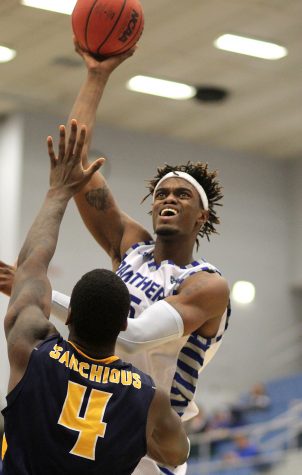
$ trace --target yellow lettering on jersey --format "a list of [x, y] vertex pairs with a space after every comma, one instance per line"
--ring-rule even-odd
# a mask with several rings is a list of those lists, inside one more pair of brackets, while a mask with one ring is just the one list
[[90, 381], [95, 381], [99, 383], [100, 383], [103, 371], [103, 366], [92, 364], [91, 367], [91, 369], [89, 377]]
[[74, 371], [78, 372], [78, 360], [75, 358], [74, 354], [72, 354], [70, 360], [69, 364], [69, 368], [74, 370]]
[[79, 367], [79, 372], [81, 375], [83, 377], [87, 379], [89, 375], [90, 374], [84, 373], [84, 369], [88, 369], [88, 371], [90, 367], [89, 363], [85, 362], [80, 362]]
[[66, 367], [68, 367], [69, 363], [69, 351], [66, 351], [61, 357], [59, 360], [59, 361], [61, 364], [65, 364]]
[[109, 367], [104, 367], [103, 377], [102, 379], [102, 383], [108, 383], [108, 380], [110, 369]]
[[87, 388], [85, 386], [69, 381], [68, 386], [67, 393], [61, 414], [57, 423], [72, 430], [79, 432], [77, 440], [70, 453], [91, 460], [95, 460], [95, 450], [98, 437], [104, 437], [106, 431], [107, 423], [103, 422], [104, 414], [108, 403], [112, 395], [112, 393], [92, 389], [87, 405], [84, 417], [79, 417], [79, 415], [83, 401], [85, 392]]
[[126, 386], [132, 384], [132, 375], [131, 371], [122, 370], [121, 373], [121, 383]]
[[140, 389], [141, 389], [142, 384], [141, 382], [141, 378], [139, 374], [135, 373], [132, 374], [133, 378], [133, 383], [132, 383], [135, 388]]
[[51, 358], [55, 359], [59, 359], [61, 355], [61, 353], [63, 350], [63, 348], [57, 345], [55, 345], [53, 349], [49, 354]]
[[117, 369], [113, 368], [110, 373], [109, 381], [112, 383], [114, 383], [118, 384], [120, 381], [120, 371]]
[[1, 459], [4, 460], [4, 457], [6, 453], [8, 447], [7, 440], [4, 432], [2, 442], [1, 456]]

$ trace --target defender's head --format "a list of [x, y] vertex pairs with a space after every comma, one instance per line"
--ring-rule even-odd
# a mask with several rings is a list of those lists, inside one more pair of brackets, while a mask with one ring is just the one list
[[123, 281], [114, 272], [104, 269], [95, 269], [83, 275], [81, 279], [77, 282], [72, 291], [70, 303], [70, 314], [68, 322], [77, 337], [86, 343], [95, 346], [107, 345], [115, 342], [119, 332], [126, 329], [127, 325], [127, 317], [130, 306], [130, 298], [128, 290]]

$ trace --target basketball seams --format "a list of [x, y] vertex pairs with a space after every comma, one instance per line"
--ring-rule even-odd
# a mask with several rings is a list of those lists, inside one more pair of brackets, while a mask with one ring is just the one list
[[[140, 14], [140, 22], [137, 29], [136, 33], [131, 37], [130, 37], [128, 42], [127, 43], [123, 45], [123, 47], [115, 51], [112, 55], [116, 55], [126, 51], [130, 49], [136, 44], [143, 32], [143, 28], [141, 31], [141, 25], [144, 20], [142, 13], [141, 11]], [[125, 48], [126, 46], [126, 50]]]
[[86, 23], [85, 26], [85, 39], [86, 47], [89, 51], [88, 38], [88, 31], [90, 18], [92, 14], [94, 8], [98, 1], [99, 0], [95, 0], [93, 4], [87, 17]]
[[127, 1], [128, 0], [124, 0], [124, 1], [119, 14], [111, 30], [107, 35], [105, 39], [103, 41], [98, 47], [97, 50], [97, 54], [103, 54], [99, 52], [101, 51], [100, 50], [104, 45], [110, 37], [119, 21], [120, 18], [125, 8]]

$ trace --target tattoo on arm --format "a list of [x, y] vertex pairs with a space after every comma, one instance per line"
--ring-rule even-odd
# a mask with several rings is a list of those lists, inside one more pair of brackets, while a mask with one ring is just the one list
[[107, 186], [103, 186], [105, 187], [100, 188], [90, 191], [85, 194], [86, 200], [90, 206], [94, 207], [96, 210], [100, 211], [104, 211], [108, 210], [111, 206], [110, 199], [110, 194], [109, 190]]

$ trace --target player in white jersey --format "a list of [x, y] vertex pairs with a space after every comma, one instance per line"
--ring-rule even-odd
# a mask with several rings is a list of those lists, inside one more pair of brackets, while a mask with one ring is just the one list
[[[103, 177], [99, 174], [94, 176], [86, 187], [76, 197], [76, 202], [86, 225], [94, 237], [111, 258], [113, 268], [127, 284], [132, 297], [132, 307], [127, 331], [120, 337], [118, 350], [120, 354], [141, 369], [149, 373], [160, 387], [170, 394], [173, 407], [186, 419], [194, 415], [193, 399], [199, 371], [206, 365], [218, 348], [227, 323], [227, 310], [229, 298], [228, 284], [215, 267], [201, 260], [194, 260], [193, 251], [198, 235], [207, 237], [216, 232], [215, 226], [219, 221], [214, 207], [222, 197], [220, 186], [216, 179], [216, 172], [209, 172], [206, 164], [188, 164], [183, 166], [163, 167], [148, 186], [153, 197], [152, 216], [156, 239], [152, 243], [152, 236], [145, 228], [120, 210]], [[81, 89], [70, 116], [77, 119], [80, 124], [86, 124], [88, 130], [87, 151], [89, 146], [97, 108], [110, 74], [131, 52], [99, 62], [79, 49], [88, 69], [87, 79]], [[134, 471], [135, 475], [175, 474], [185, 474], [186, 468], [158, 467], [156, 463], [145, 458]], [[56, 292], [53, 299], [68, 306], [68, 299]]]

